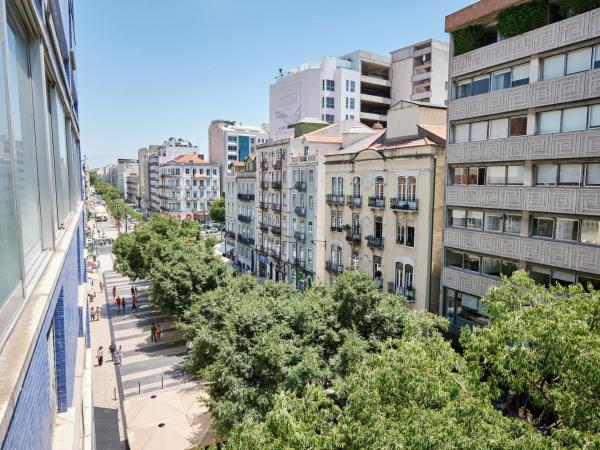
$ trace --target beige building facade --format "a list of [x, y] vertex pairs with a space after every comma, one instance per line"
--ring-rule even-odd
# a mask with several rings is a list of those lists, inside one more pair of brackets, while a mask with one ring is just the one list
[[445, 108], [429, 106], [413, 102], [401, 102], [388, 111], [388, 130], [378, 129], [369, 137], [325, 156], [325, 218], [327, 222], [324, 228], [325, 254], [324, 266], [328, 280], [332, 281], [348, 267], [371, 274], [380, 289], [402, 294], [414, 309], [437, 311], [438, 305], [443, 215], [445, 132]]

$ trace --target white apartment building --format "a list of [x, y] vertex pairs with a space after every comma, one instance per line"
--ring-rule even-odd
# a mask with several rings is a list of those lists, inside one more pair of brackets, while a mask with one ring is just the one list
[[256, 166], [255, 155], [249, 155], [244, 162], [232, 162], [232, 169], [225, 176], [225, 206], [226, 226], [225, 230], [226, 242], [226, 254], [232, 255], [234, 266], [240, 273], [255, 273], [256, 256], [255, 243], [256, 211], [255, 207], [256, 191]]
[[185, 153], [177, 156], [159, 165], [159, 173], [160, 183], [159, 188], [160, 212], [184, 219], [198, 219], [203, 220], [208, 216], [210, 204], [220, 197], [220, 181], [219, 166], [204, 160], [203, 156], [195, 153]]
[[154, 212], [159, 212], [161, 209], [161, 202], [159, 197], [160, 193], [160, 185], [161, 183], [159, 169], [161, 165], [174, 158], [179, 155], [187, 153], [198, 154], [198, 147], [182, 139], [170, 138], [152, 152], [148, 156], [149, 202], [149, 209]]
[[117, 187], [123, 196], [126, 197], [126, 181], [127, 177], [134, 174], [137, 175], [138, 173], [138, 159], [118, 159], [116, 167], [116, 183], [115, 187]]
[[139, 166], [138, 175], [138, 186], [140, 207], [145, 211], [150, 210], [150, 186], [149, 167], [148, 165], [151, 154], [157, 151], [160, 146], [156, 145], [150, 145], [150, 146], [138, 149], [138, 162]]
[[391, 100], [393, 105], [402, 100], [420, 101], [437, 105], [446, 105], [448, 95], [448, 69], [449, 47], [448, 43], [433, 39], [425, 41], [396, 50], [391, 53], [390, 79], [391, 83]]
[[219, 163], [221, 174], [221, 185], [224, 186], [224, 177], [230, 167], [230, 163], [237, 161], [241, 162], [245, 161], [248, 156], [254, 154], [257, 145], [264, 144], [268, 141], [268, 132], [264, 130], [266, 124], [261, 127], [255, 126], [245, 125], [239, 122], [224, 120], [213, 120], [210, 125], [208, 134], [209, 144], [209, 160], [213, 163]]

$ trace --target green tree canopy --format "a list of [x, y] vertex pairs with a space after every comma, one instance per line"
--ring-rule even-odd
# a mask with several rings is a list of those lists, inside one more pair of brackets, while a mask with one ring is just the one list
[[220, 223], [225, 222], [225, 199], [222, 197], [211, 203], [209, 213], [212, 220]]

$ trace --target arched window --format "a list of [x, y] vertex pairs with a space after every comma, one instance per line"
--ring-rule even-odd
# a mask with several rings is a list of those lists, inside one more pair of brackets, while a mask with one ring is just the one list
[[398, 177], [398, 191], [397, 200], [402, 202], [408, 200], [406, 199], [407, 193], [406, 178], [402, 176]]
[[339, 196], [343, 196], [343, 177], [338, 177], [338, 190], [337, 195]]
[[406, 264], [405, 267], [405, 276], [404, 278], [405, 282], [404, 286], [408, 289], [412, 289], [413, 287], [413, 269], [412, 265]]
[[415, 202], [416, 200], [416, 178], [412, 176], [410, 176], [409, 178], [408, 176], [407, 191], [407, 200], [410, 202]]
[[336, 177], [332, 177], [331, 182], [331, 192], [333, 196], [337, 195], [337, 181]]
[[360, 195], [360, 177], [356, 176], [353, 179], [353, 189], [352, 193], [354, 197], [359, 197]]
[[383, 177], [376, 177], [375, 182], [375, 197], [380, 199], [384, 197], [384, 181]]
[[403, 263], [399, 262], [396, 262], [395, 267], [395, 288], [397, 289], [403, 287], [404, 283], [404, 267]]

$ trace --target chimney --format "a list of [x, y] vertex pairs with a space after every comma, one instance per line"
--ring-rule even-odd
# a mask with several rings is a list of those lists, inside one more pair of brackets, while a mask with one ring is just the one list
[[373, 130], [381, 130], [383, 129], [383, 125], [381, 123], [377, 122], [375, 122], [372, 127]]

